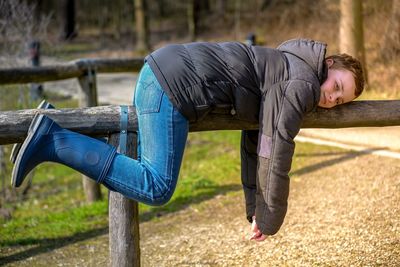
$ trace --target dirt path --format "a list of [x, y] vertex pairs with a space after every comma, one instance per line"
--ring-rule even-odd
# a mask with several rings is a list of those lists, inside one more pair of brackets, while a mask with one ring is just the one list
[[[174, 216], [156, 223], [150, 223], [142, 226], [143, 258], [144, 266], [270, 266], [308, 266], [313, 265], [354, 266], [400, 266], [400, 169], [398, 160], [383, 159], [376, 156], [351, 154], [327, 155], [322, 154], [318, 164], [335, 163], [347, 156], [347, 161], [302, 174], [293, 176], [292, 181], [289, 211], [284, 225], [280, 232], [263, 243], [254, 243], [246, 240], [249, 226], [243, 219], [243, 201], [241, 191], [229, 196], [221, 196], [190, 210], [182, 212], [178, 217]], [[355, 168], [346, 168], [350, 165]]]
[[[166, 215], [154, 221], [141, 223], [142, 266], [315, 266], [400, 266], [400, 160], [377, 156], [361, 152], [352, 152], [335, 149], [322, 149], [318, 154], [298, 154], [295, 160], [309, 159], [311, 165], [299, 170], [293, 170], [289, 209], [284, 225], [278, 234], [261, 243], [247, 241], [249, 225], [245, 220], [242, 191], [233, 191], [228, 193], [189, 207], [178, 212]], [[50, 262], [57, 266], [107, 266], [108, 250], [108, 238], [106, 234], [99, 237], [72, 244], [66, 247], [39, 254], [23, 262], [17, 262], [9, 266], [44, 266]]]

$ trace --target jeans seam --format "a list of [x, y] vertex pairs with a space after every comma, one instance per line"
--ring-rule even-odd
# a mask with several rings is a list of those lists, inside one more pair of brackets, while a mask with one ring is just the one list
[[[153, 180], [153, 185], [156, 189], [157, 187], [158, 192], [162, 191], [160, 187], [156, 184], [158, 183], [154, 183], [154, 180], [159, 179], [161, 178], [156, 178], [160, 176], [159, 175], [155, 175], [153, 174], [157, 173], [151, 166], [150, 162], [145, 158], [147, 157], [143, 157], [143, 164], [144, 164], [146, 169], [151, 173]], [[169, 186], [167, 191], [169, 192], [170, 190]], [[170, 176], [168, 180], [171, 180], [171, 178]], [[167, 182], [166, 184], [165, 182], [166, 186], [168, 186]], [[163, 198], [165, 194], [163, 194], [162, 196]], [[153, 194], [154, 196], [154, 192], [153, 190]], [[166, 177], [168, 177], [167, 175]], [[154, 197], [153, 199], [155, 199]]]
[[[127, 186], [126, 185], [113, 178], [109, 176], [106, 177], [110, 180], [111, 180], [112, 183], [118, 184], [118, 186], [123, 188], [125, 189], [129, 189], [128, 191], [134, 192], [136, 194], [140, 197], [143, 198], [150, 199], [150, 198], [151, 197], [146, 196], [141, 192], [134, 189], [136, 188]], [[151, 198], [152, 199], [154, 199], [155, 198]]]

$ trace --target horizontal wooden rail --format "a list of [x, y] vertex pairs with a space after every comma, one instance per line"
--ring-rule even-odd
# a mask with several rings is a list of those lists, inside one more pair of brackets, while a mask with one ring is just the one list
[[23, 83], [40, 82], [60, 80], [79, 77], [83, 75], [90, 69], [94, 70], [98, 73], [132, 72], [138, 72], [144, 63], [143, 58], [134, 58], [130, 59], [81, 59], [62, 64], [43, 66], [16, 68], [0, 69], [0, 84], [14, 84]]
[[[31, 121], [35, 113], [42, 113], [47, 115], [64, 127], [87, 135], [96, 136], [104, 136], [119, 131], [120, 111], [120, 106], [99, 106], [88, 108], [49, 110], [37, 110], [37, 109], [13, 111], [6, 111], [0, 112], [0, 145], [21, 142], [25, 137]], [[307, 115], [302, 126], [304, 128], [331, 128], [364, 127], [391, 126], [400, 125], [400, 100], [389, 100], [385, 101], [357, 101], [331, 109], [320, 109]], [[239, 120], [230, 114], [230, 110], [221, 109], [212, 111], [204, 120], [190, 125], [190, 131], [227, 130], [258, 129], [258, 123], [251, 123]], [[134, 107], [129, 106], [129, 131], [135, 131], [137, 128], [137, 121]]]

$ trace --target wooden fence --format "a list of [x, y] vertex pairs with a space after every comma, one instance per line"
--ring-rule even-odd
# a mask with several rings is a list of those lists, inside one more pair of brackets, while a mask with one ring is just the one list
[[[9, 84], [53, 81], [73, 78], [77, 78], [81, 89], [78, 93], [79, 107], [90, 107], [98, 105], [96, 74], [99, 73], [134, 72], [138, 72], [143, 64], [143, 58], [134, 58], [132, 59], [81, 59], [62, 64], [43, 66], [18, 68], [0, 69], [0, 84]], [[83, 176], [82, 182], [87, 201], [93, 202], [101, 199], [101, 195], [100, 186], [87, 177]]]
[[[84, 134], [94, 136], [109, 136], [109, 142], [117, 147], [119, 142], [121, 107], [115, 106], [88, 107], [97, 105], [97, 96], [95, 78], [97, 72], [139, 72], [143, 59], [113, 60], [98, 59], [100, 60], [80, 60], [62, 65], [32, 68], [25, 68], [0, 70], [0, 84], [38, 82], [65, 79], [75, 77], [79, 78], [85, 100], [79, 109], [40, 110], [0, 111], [0, 145], [22, 142], [26, 136], [29, 125], [35, 113], [42, 113], [48, 115], [63, 127]], [[394, 100], [390, 101], [358, 101], [339, 106], [331, 110], [321, 109], [307, 115], [302, 125], [303, 128], [332, 128], [389, 126], [400, 125], [400, 101]], [[109, 245], [111, 266], [140, 266], [139, 226], [138, 207], [137, 202], [127, 199], [115, 192], [110, 192], [109, 203]], [[258, 129], [258, 125], [238, 120], [228, 109], [217, 109], [206, 116], [203, 121], [190, 125], [190, 131], [228, 130]], [[135, 140], [128, 145], [127, 156], [135, 157], [136, 145], [137, 118], [134, 107], [128, 106], [128, 124], [129, 140]]]

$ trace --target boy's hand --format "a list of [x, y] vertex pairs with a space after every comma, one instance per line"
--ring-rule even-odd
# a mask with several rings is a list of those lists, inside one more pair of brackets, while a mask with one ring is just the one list
[[267, 237], [266, 235], [262, 234], [260, 230], [259, 230], [257, 225], [256, 222], [255, 216], [253, 216], [253, 221], [251, 227], [251, 232], [253, 233], [249, 240], [254, 240], [259, 242], [264, 241]]

